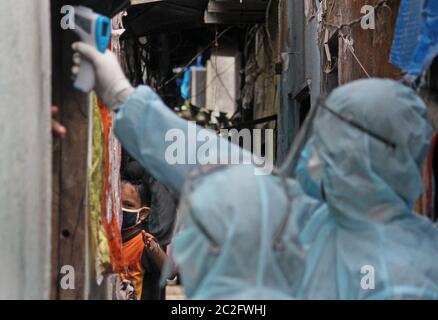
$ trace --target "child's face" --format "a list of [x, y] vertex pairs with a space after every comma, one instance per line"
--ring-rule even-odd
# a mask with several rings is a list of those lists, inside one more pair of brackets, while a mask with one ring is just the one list
[[137, 189], [134, 185], [127, 183], [122, 183], [121, 190], [121, 195], [122, 207], [126, 209], [139, 209], [142, 207], [141, 204], [141, 200], [140, 195]]
[[[122, 228], [125, 229], [133, 227], [137, 225], [142, 221], [146, 219], [150, 212], [150, 208], [142, 206], [141, 197], [137, 188], [133, 185], [129, 183], [124, 182], [121, 186], [121, 198], [123, 213], [123, 223]], [[139, 212], [135, 212], [136, 209]], [[131, 211], [134, 210], [134, 212]]]

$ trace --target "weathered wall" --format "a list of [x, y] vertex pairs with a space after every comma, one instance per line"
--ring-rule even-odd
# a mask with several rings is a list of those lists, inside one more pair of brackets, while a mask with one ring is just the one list
[[[60, 12], [62, 5], [69, 4], [69, 0], [51, 0], [52, 26], [53, 101], [59, 108], [59, 119], [68, 131], [66, 138], [54, 144], [53, 153], [52, 223], [52, 282], [51, 299], [72, 300], [87, 299], [89, 294], [88, 251], [87, 176], [87, 162], [89, 138], [89, 101], [88, 96], [73, 89], [71, 77], [72, 53], [71, 44], [78, 39], [72, 30], [61, 30], [60, 23], [62, 16]], [[66, 289], [59, 286], [62, 276], [59, 271], [66, 265], [74, 267], [75, 283], [74, 289]]]
[[[392, 0], [385, 6], [376, 11], [375, 29], [363, 30], [359, 22], [342, 31], [347, 36], [351, 36], [353, 41], [354, 51], [357, 58], [363, 65], [368, 74], [372, 77], [379, 77], [400, 79], [402, 75], [401, 71], [397, 68], [390, 64], [389, 59], [400, 2], [400, 0]], [[336, 25], [347, 24], [362, 16], [361, 9], [364, 5], [368, 5], [375, 6], [379, 0], [339, 0], [334, 2], [333, 12], [327, 19]], [[344, 84], [354, 80], [367, 77], [354, 56], [348, 49], [344, 41], [340, 39], [339, 46], [339, 84]]]
[[4, 0], [0, 2], [0, 28], [2, 32], [0, 46], [0, 118], [0, 219], [0, 299], [49, 299], [50, 271], [51, 163], [50, 105], [51, 101], [50, 22], [49, 1]]
[[279, 105], [278, 92], [279, 85], [278, 77], [275, 73], [275, 64], [278, 60], [279, 37], [280, 36], [279, 31], [278, 0], [273, 0], [268, 15], [268, 23], [266, 27], [269, 32], [269, 34], [265, 31], [264, 26], [260, 28], [257, 34], [256, 49], [256, 58], [260, 73], [255, 84], [254, 119], [258, 119], [276, 114]]
[[281, 101], [278, 116], [277, 158], [279, 163], [283, 161], [293, 141], [293, 139], [299, 128], [299, 102], [290, 98], [304, 84], [306, 79], [305, 72], [305, 36], [306, 32], [305, 28], [304, 7], [303, 1], [284, 1], [284, 5], [283, 16], [285, 33], [284, 42], [282, 45], [283, 67], [284, 67], [281, 77]]
[[322, 77], [320, 53], [319, 43], [318, 36], [318, 23], [316, 18], [308, 22], [305, 22], [305, 56], [304, 54], [305, 62], [305, 80], [309, 81], [311, 100], [312, 108], [316, 103], [321, 94], [321, 86]]

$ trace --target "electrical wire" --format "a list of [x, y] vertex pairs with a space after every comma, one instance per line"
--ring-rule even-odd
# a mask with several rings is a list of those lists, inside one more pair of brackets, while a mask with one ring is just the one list
[[[347, 27], [350, 28], [354, 25], [358, 24], [359, 23], [363, 20], [363, 16], [361, 16], [347, 23], [335, 24], [327, 21], [323, 21], [323, 24], [330, 27], [338, 29], [335, 31], [338, 31]], [[388, 6], [388, 2], [392, 2], [392, 0], [379, 0], [379, 1], [373, 8], [375, 12], [381, 8], [389, 8]], [[333, 5], [331, 9], [333, 9]], [[331, 10], [330, 13], [332, 12]]]
[[[322, 22], [323, 26], [328, 27], [335, 28], [334, 33], [338, 33], [340, 38], [341, 38], [356, 61], [367, 77], [371, 78], [370, 73], [366, 69], [363, 64], [355, 53], [352, 45], [347, 39], [347, 35], [342, 31], [346, 28], [350, 28], [355, 25], [359, 23], [363, 20], [363, 16], [354, 19], [347, 23], [335, 24], [327, 21], [330, 17], [332, 12], [335, 5], [335, 1], [333, 1], [326, 17]], [[382, 8], [390, 8], [387, 3], [393, 0], [379, 0], [375, 6], [372, 7], [375, 12]]]
[[220, 73], [219, 74], [216, 72], [215, 76], [205, 87], [205, 88], [195, 95], [192, 95], [188, 98], [190, 99], [194, 97], [196, 97], [206, 92], [209, 87], [213, 84], [215, 80], [228, 71], [233, 65], [234, 64], [230, 64], [229, 66]]
[[368, 78], [371, 78], [370, 74], [366, 69], [363, 64], [357, 56], [354, 51], [352, 45], [341, 32], [340, 35], [345, 44], [346, 44], [347, 48], [350, 52], [361, 68], [365, 74]]
[[270, 33], [268, 24], [269, 20], [269, 15], [272, 4], [272, 0], [268, 0], [270, 1], [268, 2], [265, 14], [265, 31], [267, 35], [268, 39], [268, 43], [271, 51], [272, 56], [274, 55], [274, 51], [272, 38]]
[[[217, 58], [216, 59], [216, 60], [211, 59], [212, 66], [215, 68], [215, 74], [219, 76], [217, 76], [217, 78], [222, 85], [222, 86], [225, 90], [226, 93], [230, 99], [230, 100], [235, 101], [231, 94], [227, 88], [220, 75], [218, 75], [218, 71]], [[216, 50], [216, 56], [217, 56], [218, 50]], [[233, 66], [233, 64], [230, 64], [230, 66]], [[224, 72], [220, 73], [223, 74], [224, 74]]]
[[166, 86], [184, 73], [187, 68], [199, 57], [203, 55], [206, 51], [216, 44], [219, 39], [223, 36], [230, 30], [234, 28], [234, 26], [230, 26], [224, 30], [209, 44], [200, 51], [191, 59], [184, 66], [181, 71], [177, 73], [169, 79], [165, 81], [158, 86], [157, 90], [161, 90], [162, 88]]

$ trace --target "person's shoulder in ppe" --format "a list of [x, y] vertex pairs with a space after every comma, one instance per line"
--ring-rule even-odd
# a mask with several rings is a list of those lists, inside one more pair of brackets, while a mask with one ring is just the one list
[[191, 173], [184, 186], [182, 194], [182, 200], [189, 199], [191, 211], [195, 211], [200, 219], [207, 221], [211, 225], [222, 225], [226, 222], [230, 223], [236, 215], [245, 215], [249, 216], [258, 212], [260, 208], [260, 202], [261, 194], [259, 190], [257, 181], [264, 178], [256, 176], [253, 166], [247, 165], [212, 165], [200, 167]]
[[[307, 240], [303, 234], [307, 229], [309, 222], [314, 220], [323, 210], [325, 204], [305, 194], [296, 180], [273, 175], [260, 174], [253, 165], [236, 165], [232, 166], [212, 166], [201, 174], [192, 175], [192, 179], [186, 184], [182, 194], [182, 202], [184, 206], [189, 203], [191, 211], [196, 213], [198, 219], [209, 225], [218, 226], [213, 229], [221, 240], [226, 235], [218, 230], [227, 230], [230, 226], [239, 224], [241, 234], [251, 231], [258, 232], [262, 228], [266, 228], [270, 234], [275, 234], [285, 224], [284, 238], [287, 245], [300, 247], [307, 245]], [[264, 220], [264, 217], [269, 217], [269, 220]], [[305, 248], [297, 248], [300, 251]]]
[[[286, 179], [271, 175], [257, 174], [253, 166], [237, 165], [236, 166], [214, 167], [210, 168], [196, 178], [187, 181], [182, 194], [181, 205], [181, 222], [187, 226], [192, 224], [193, 217], [206, 229], [219, 246], [219, 255], [212, 259], [208, 257], [195, 257], [210, 262], [208, 278], [202, 280], [203, 287], [195, 292], [195, 297], [210, 298], [228, 298], [232, 296], [248, 299], [248, 295], [265, 299], [293, 298], [294, 287], [299, 281], [304, 264], [302, 251], [297, 240], [300, 228], [298, 224], [301, 212], [311, 212], [318, 203], [309, 197], [305, 197], [294, 180]], [[201, 233], [201, 228], [195, 228], [196, 232]], [[189, 254], [187, 250], [179, 255]], [[265, 291], [264, 295], [260, 297], [261, 291]]]
[[391, 287], [375, 298], [390, 299], [438, 299], [438, 231], [437, 227], [433, 225], [429, 219], [412, 212], [412, 215], [393, 223], [387, 225], [384, 239], [382, 239], [382, 247], [384, 258], [387, 262], [388, 270], [391, 275]]
[[184, 195], [190, 198], [192, 204], [196, 203], [195, 209], [202, 211], [206, 209], [213, 210], [213, 203], [216, 203], [221, 209], [223, 214], [226, 214], [225, 209], [230, 209], [234, 211], [238, 208], [238, 214], [243, 215], [249, 211], [258, 211], [265, 209], [272, 213], [277, 213], [283, 217], [287, 208], [288, 198], [291, 203], [290, 209], [293, 214], [295, 221], [300, 224], [304, 224], [309, 220], [313, 213], [319, 209], [323, 204], [305, 194], [299, 185], [296, 180], [287, 178], [283, 179], [278, 176], [264, 174], [251, 165], [238, 165], [222, 166], [218, 165], [212, 166], [201, 174], [192, 174], [192, 178], [190, 184], [190, 192], [189, 193], [186, 186]]

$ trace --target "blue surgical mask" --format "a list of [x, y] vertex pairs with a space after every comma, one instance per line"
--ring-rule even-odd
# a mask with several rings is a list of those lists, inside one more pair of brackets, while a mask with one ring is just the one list
[[296, 171], [296, 177], [302, 189], [307, 195], [320, 201], [323, 201], [322, 188], [322, 183], [323, 167], [319, 157], [313, 145], [308, 144], [302, 152]]
[[321, 160], [318, 153], [314, 147], [312, 147], [312, 154], [307, 165], [307, 170], [309, 175], [312, 179], [314, 181], [318, 184], [320, 185], [323, 178], [324, 168], [323, 162]]

